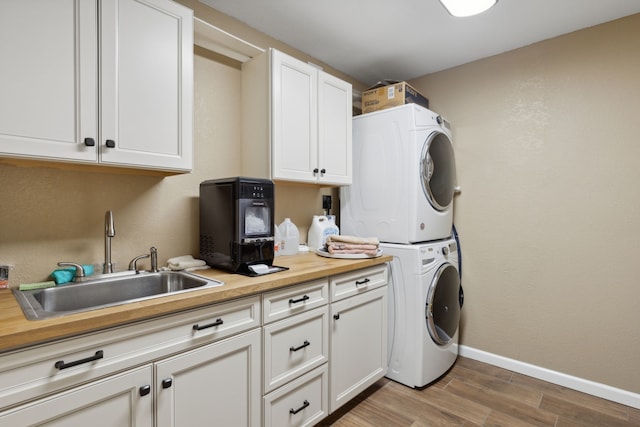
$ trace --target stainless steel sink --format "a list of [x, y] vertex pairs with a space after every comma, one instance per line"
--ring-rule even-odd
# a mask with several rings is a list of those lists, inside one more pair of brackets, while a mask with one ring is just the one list
[[212, 279], [208, 279], [185, 272], [179, 271], [165, 271], [154, 273], [143, 272], [136, 274], [132, 272], [123, 276], [116, 273], [102, 278], [50, 288], [26, 291], [12, 290], [26, 317], [31, 320], [43, 319], [101, 308], [163, 296], [223, 285], [223, 282]]

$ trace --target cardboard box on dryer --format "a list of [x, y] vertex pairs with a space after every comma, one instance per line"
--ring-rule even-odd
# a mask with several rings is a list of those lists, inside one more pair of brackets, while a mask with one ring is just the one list
[[362, 93], [362, 112], [363, 114], [393, 107], [410, 103], [415, 103], [428, 109], [429, 103], [427, 98], [406, 82], [383, 81], [376, 84]]

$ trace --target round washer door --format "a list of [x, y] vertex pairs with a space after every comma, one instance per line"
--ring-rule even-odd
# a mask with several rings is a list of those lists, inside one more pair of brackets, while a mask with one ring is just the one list
[[434, 342], [439, 345], [447, 345], [453, 338], [459, 326], [461, 308], [459, 299], [460, 283], [460, 278], [457, 270], [451, 263], [445, 263], [440, 266], [433, 279], [428, 292], [425, 308], [426, 325], [430, 335]]
[[421, 175], [420, 179], [424, 193], [432, 207], [439, 211], [446, 209], [451, 203], [453, 199], [455, 186], [455, 162], [453, 149], [451, 141], [447, 135], [441, 132], [432, 132], [423, 145], [421, 156], [421, 160], [420, 171]]

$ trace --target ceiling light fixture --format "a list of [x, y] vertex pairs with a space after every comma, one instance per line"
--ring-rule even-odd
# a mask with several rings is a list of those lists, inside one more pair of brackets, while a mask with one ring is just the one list
[[466, 17], [475, 15], [484, 12], [497, 3], [497, 0], [440, 0], [441, 3], [450, 14], [456, 17]]

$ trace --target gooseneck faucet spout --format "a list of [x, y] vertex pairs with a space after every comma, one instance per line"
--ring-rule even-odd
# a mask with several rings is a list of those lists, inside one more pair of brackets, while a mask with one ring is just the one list
[[105, 259], [103, 269], [103, 274], [113, 273], [113, 267], [111, 259], [111, 240], [115, 235], [115, 230], [114, 223], [113, 214], [111, 210], [106, 212], [105, 219]]

